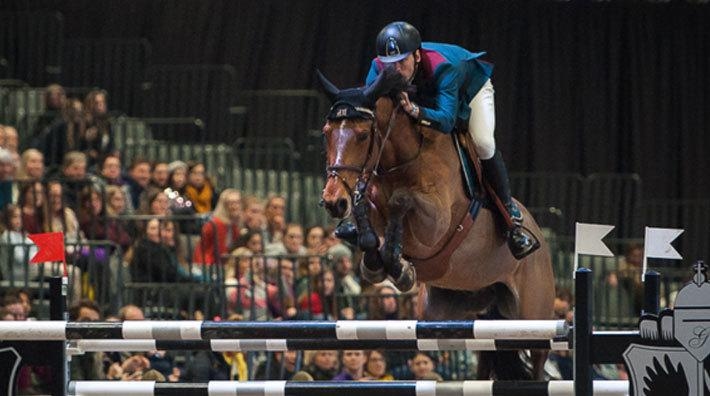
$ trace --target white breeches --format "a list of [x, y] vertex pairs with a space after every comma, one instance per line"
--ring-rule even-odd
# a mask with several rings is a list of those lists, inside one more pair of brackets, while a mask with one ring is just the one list
[[468, 130], [472, 137], [476, 152], [482, 161], [493, 157], [496, 149], [494, 136], [495, 124], [494, 88], [489, 78], [469, 104], [471, 110], [471, 114], [469, 119]]

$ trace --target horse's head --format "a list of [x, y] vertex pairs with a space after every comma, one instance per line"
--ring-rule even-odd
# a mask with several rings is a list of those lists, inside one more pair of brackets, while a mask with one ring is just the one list
[[340, 90], [331, 83], [318, 71], [318, 76], [327, 95], [333, 104], [326, 118], [326, 123], [322, 129], [325, 139], [327, 180], [322, 196], [324, 206], [332, 217], [343, 218], [350, 215], [353, 195], [359, 181], [364, 181], [372, 171], [376, 161], [378, 147], [380, 143], [375, 114], [375, 103], [379, 97], [390, 92], [401, 83], [402, 79], [394, 70], [386, 69], [370, 86]]

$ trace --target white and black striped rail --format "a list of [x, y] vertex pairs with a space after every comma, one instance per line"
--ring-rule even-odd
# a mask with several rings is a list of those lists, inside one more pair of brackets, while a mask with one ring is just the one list
[[[247, 382], [213, 381], [206, 383], [166, 383], [150, 382], [78, 381], [70, 383], [68, 396], [116, 396], [121, 395], [142, 396], [167, 395], [191, 396], [329, 396], [333, 395], [346, 396], [366, 395], [371, 396], [505, 396], [515, 395], [536, 396], [570, 396], [574, 394], [573, 381], [525, 382], [521, 381], [473, 381], [451, 382], [421, 381], [349, 381], [345, 382], [333, 381], [294, 382], [280, 381], [259, 381]], [[593, 395], [608, 396], [628, 395], [629, 385], [627, 381], [594, 381], [593, 386], [594, 390]]]
[[197, 340], [228, 339], [325, 339], [348, 340], [406, 340], [429, 339], [459, 339], [548, 340], [567, 335], [568, 327], [564, 320], [487, 320], [465, 321], [356, 321], [233, 322], [211, 321], [146, 321], [100, 322], [32, 321], [19, 322], [7, 321], [0, 322], [0, 341], [31, 341], [86, 339]]
[[395, 340], [335, 340], [285, 339], [198, 340], [70, 340], [68, 351], [73, 354], [80, 354], [84, 352], [119, 351], [136, 352], [158, 350], [209, 350], [217, 352], [281, 351], [294, 350], [340, 350], [373, 349], [411, 351], [415, 350], [424, 351], [485, 351], [530, 349], [551, 350], [571, 350], [570, 341], [564, 338], [549, 340], [514, 340], [446, 339]]

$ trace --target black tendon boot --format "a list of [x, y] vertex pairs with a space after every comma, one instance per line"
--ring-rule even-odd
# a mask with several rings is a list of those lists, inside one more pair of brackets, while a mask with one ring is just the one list
[[344, 218], [337, 226], [334, 231], [335, 236], [353, 246], [358, 246], [358, 231], [356, 225], [352, 222]]
[[484, 175], [488, 181], [498, 197], [504, 205], [507, 213], [503, 213], [510, 219], [506, 222], [509, 228], [507, 231], [508, 245], [514, 257], [519, 260], [536, 250], [540, 245], [536, 237], [522, 226], [523, 218], [519, 208], [511, 197], [508, 175], [505, 165], [500, 152], [496, 151], [493, 157], [487, 160], [482, 160], [481, 162]]

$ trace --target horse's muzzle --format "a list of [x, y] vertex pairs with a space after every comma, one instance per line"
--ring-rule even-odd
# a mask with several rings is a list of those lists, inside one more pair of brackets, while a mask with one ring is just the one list
[[324, 200], [324, 206], [326, 210], [327, 210], [331, 217], [340, 219], [348, 216], [350, 211], [348, 199], [344, 198], [338, 198], [332, 201]]

